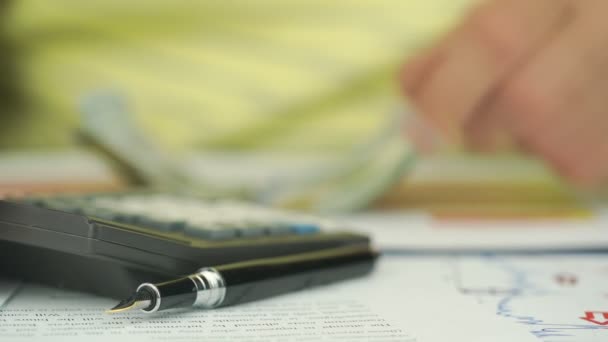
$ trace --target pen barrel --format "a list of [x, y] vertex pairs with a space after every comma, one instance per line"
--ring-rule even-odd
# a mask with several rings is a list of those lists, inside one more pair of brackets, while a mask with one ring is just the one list
[[339, 249], [277, 258], [263, 259], [220, 266], [215, 269], [222, 274], [227, 290], [224, 299], [220, 306], [227, 306], [266, 298], [300, 290], [310, 287], [322, 285], [365, 275], [371, 271], [377, 254], [368, 248], [343, 248]]
[[196, 283], [189, 277], [182, 278], [157, 284], [144, 283], [138, 287], [137, 292], [146, 291], [151, 299], [151, 306], [143, 311], [150, 312], [154, 312], [173, 308], [190, 307], [195, 303], [197, 296], [198, 289]]

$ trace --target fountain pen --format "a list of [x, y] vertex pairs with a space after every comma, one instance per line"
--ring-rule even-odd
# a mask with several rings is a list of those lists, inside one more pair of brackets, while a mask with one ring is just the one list
[[311, 252], [239, 262], [212, 267], [202, 268], [195, 273], [181, 278], [157, 284], [143, 283], [136, 289], [135, 293], [108, 311], [112, 313], [135, 309], [150, 313], [168, 309], [192, 307], [210, 309], [258, 300], [307, 288], [365, 275], [371, 271], [378, 255], [373, 249], [366, 245], [333, 248]]

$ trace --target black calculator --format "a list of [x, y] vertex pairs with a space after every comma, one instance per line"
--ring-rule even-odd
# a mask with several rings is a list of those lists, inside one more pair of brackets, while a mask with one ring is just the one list
[[241, 202], [155, 192], [135, 192], [129, 193], [59, 196], [0, 201], [0, 274], [49, 285], [84, 291], [115, 298], [124, 298], [142, 282], [159, 282], [191, 273], [200, 268], [239, 261], [294, 254], [350, 245], [369, 245], [369, 237], [351, 232], [333, 221], [313, 216]]

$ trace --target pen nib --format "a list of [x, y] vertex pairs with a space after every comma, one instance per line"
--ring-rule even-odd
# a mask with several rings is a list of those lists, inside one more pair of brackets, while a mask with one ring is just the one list
[[106, 313], [116, 313], [130, 310], [139, 308], [144, 309], [149, 307], [151, 303], [151, 299], [147, 293], [147, 291], [142, 292], [138, 292], [134, 294], [128, 298], [121, 301], [114, 307], [106, 311]]

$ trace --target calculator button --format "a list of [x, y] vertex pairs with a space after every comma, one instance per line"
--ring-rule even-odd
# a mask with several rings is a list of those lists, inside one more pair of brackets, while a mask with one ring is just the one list
[[292, 223], [290, 229], [295, 233], [300, 235], [315, 234], [320, 232], [320, 228], [318, 225], [310, 223]]
[[169, 231], [176, 232], [183, 232], [187, 224], [186, 221], [171, 221], [167, 223], [169, 230]]
[[250, 237], [256, 237], [263, 236], [267, 234], [267, 229], [265, 225], [257, 224], [253, 224], [246, 227], [239, 229], [238, 232], [239, 236], [252, 238]]
[[271, 223], [266, 229], [267, 234], [272, 235], [283, 235], [292, 234], [294, 233], [289, 224], [281, 223]]
[[216, 225], [207, 225], [203, 226], [187, 223], [184, 229], [184, 234], [188, 236], [205, 239], [212, 240], [223, 240], [235, 238], [237, 235], [237, 230], [230, 226], [226, 226], [218, 224]]

